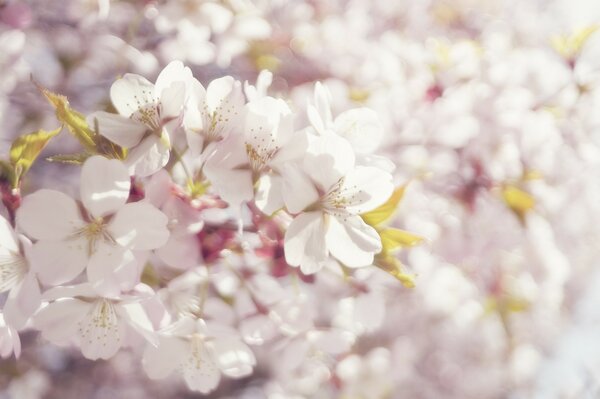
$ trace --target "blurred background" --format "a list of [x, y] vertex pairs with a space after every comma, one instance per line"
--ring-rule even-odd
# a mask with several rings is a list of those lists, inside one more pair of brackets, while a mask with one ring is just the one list
[[[253, 375], [242, 381], [224, 381], [212, 398], [493, 399], [507, 398], [572, 399], [600, 397], [600, 38], [600, 2], [589, 0], [174, 0], [170, 1], [66, 0], [0, 0], [0, 151], [6, 155], [14, 137], [42, 128], [55, 129], [60, 124], [32, 80], [69, 98], [72, 107], [85, 114], [110, 107], [109, 90], [113, 80], [130, 71], [152, 80], [170, 60], [182, 60], [202, 83], [227, 74], [253, 83], [262, 68], [274, 72], [270, 94], [291, 99], [301, 120], [316, 81], [322, 81], [331, 90], [334, 113], [365, 105], [376, 110], [387, 132], [379, 152], [396, 162], [396, 184], [409, 184], [394, 224], [425, 237], [425, 244], [399, 254], [408, 273], [414, 276], [414, 288], [405, 287], [386, 274], [369, 277], [379, 296], [364, 301], [370, 314], [360, 319], [365, 330], [350, 354], [314, 364], [311, 359], [302, 370], [279, 374], [282, 359], [270, 344], [257, 347], [258, 366]], [[110, 361], [88, 361], [75, 350], [51, 346], [33, 332], [24, 332], [22, 357], [0, 361], [0, 398], [198, 398], [177, 381], [151, 381], [144, 375], [136, 350], [122, 351]], [[79, 168], [39, 161], [30, 174], [24, 191], [50, 186], [72, 192]], [[355, 312], [359, 295], [333, 292], [325, 280], [312, 288], [316, 297], [329, 302], [322, 316], [347, 326], [349, 300]], [[78, 142], [64, 133], [47, 147], [46, 155], [77, 152]]]

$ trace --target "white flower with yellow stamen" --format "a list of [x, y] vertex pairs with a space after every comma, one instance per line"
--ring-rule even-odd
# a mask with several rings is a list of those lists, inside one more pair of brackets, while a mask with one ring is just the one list
[[112, 102], [119, 114], [100, 111], [88, 116], [88, 124], [98, 128], [98, 133], [120, 146], [129, 149], [128, 155], [125, 162], [130, 169], [130, 173], [140, 176], [147, 176], [153, 174], [168, 163], [170, 152], [170, 134], [181, 125], [183, 113], [188, 95], [188, 87], [191, 83], [193, 78], [190, 70], [177, 60], [166, 66], [153, 84], [141, 76], [133, 74], [127, 74], [122, 78], [113, 83], [110, 93]]
[[226, 326], [213, 323], [206, 323], [201, 319], [196, 320], [190, 317], [184, 317], [159, 333], [159, 343], [157, 347], [148, 345], [143, 358], [143, 368], [151, 379], [164, 379], [174, 372], [180, 373], [190, 389], [205, 394], [215, 390], [223, 374], [231, 378], [242, 378], [251, 374], [256, 362], [255, 356], [247, 345], [243, 343], [236, 331]]
[[30, 317], [39, 307], [41, 303], [40, 287], [34, 272], [30, 269], [28, 259], [31, 242], [25, 237], [17, 235], [8, 221], [0, 215], [0, 292], [9, 292], [3, 309], [4, 317], [8, 325], [20, 330], [27, 322]]
[[141, 302], [151, 298], [154, 294], [150, 288], [142, 284], [138, 286], [130, 295], [117, 294], [112, 296], [98, 296], [90, 284], [86, 283], [75, 286], [52, 288], [44, 293], [44, 299], [50, 303], [44, 307], [34, 316], [33, 323], [36, 328], [40, 330], [44, 338], [58, 345], [74, 344], [78, 346], [86, 358], [94, 360], [110, 358], [124, 345], [131, 334], [138, 334], [156, 346], [157, 341], [152, 324]]
[[75, 278], [87, 267], [87, 278], [100, 293], [114, 293], [126, 288], [130, 288], [139, 282], [142, 259], [140, 251], [154, 250], [165, 244], [169, 236], [167, 225], [168, 219], [162, 212], [146, 202], [127, 203], [131, 183], [126, 167], [118, 160], [109, 160], [100, 156], [93, 156], [85, 162], [82, 169], [80, 191], [82, 208], [70, 197], [58, 191], [43, 189], [25, 197], [16, 215], [17, 225], [25, 234], [36, 240], [31, 252], [31, 263], [41, 282], [50, 285], [62, 284]]
[[355, 166], [354, 152], [346, 140], [332, 133], [327, 133], [312, 139], [302, 164], [288, 164], [284, 176], [283, 198], [290, 213], [298, 214], [289, 226], [285, 236], [285, 255], [287, 263], [293, 266], [299, 266], [304, 273], [315, 273], [325, 265], [330, 254], [348, 267], [359, 267], [371, 265], [375, 254], [382, 250], [381, 241], [376, 230], [364, 222], [359, 214], [372, 210], [386, 201], [393, 192], [392, 176], [387, 172], [374, 167], [364, 166]]

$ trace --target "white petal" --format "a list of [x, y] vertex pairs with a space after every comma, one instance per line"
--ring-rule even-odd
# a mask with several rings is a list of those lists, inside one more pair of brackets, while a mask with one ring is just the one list
[[178, 337], [162, 336], [159, 339], [158, 346], [147, 345], [142, 359], [142, 364], [145, 371], [149, 378], [154, 379], [163, 379], [169, 376], [182, 362], [188, 354], [189, 350], [189, 344]]
[[70, 197], [58, 191], [43, 189], [25, 197], [16, 214], [16, 222], [18, 227], [30, 237], [36, 239], [60, 240], [72, 234], [84, 225], [76, 202]]
[[122, 345], [125, 330], [124, 325], [116, 311], [115, 305], [104, 299], [100, 299], [95, 302], [84, 317], [79, 323], [79, 332], [78, 336], [81, 349], [83, 356], [91, 360], [102, 359], [107, 359], [115, 355]]
[[6, 218], [0, 216], [0, 252], [3, 256], [6, 253], [19, 253], [19, 247], [17, 237], [15, 232], [11, 225]]
[[226, 101], [230, 102], [232, 106], [243, 106], [243, 96], [240, 83], [235, 80], [230, 76], [226, 76], [214, 80], [210, 82], [206, 90], [206, 95], [205, 99], [209, 114], [213, 112]]
[[335, 132], [349, 141], [356, 153], [364, 154], [374, 152], [380, 144], [383, 137], [383, 127], [376, 113], [372, 110], [368, 108], [356, 108], [344, 112], [335, 119]]
[[72, 280], [80, 274], [86, 267], [89, 259], [89, 245], [87, 241], [82, 238], [76, 239], [68, 239], [64, 241], [59, 241], [41, 240], [35, 243], [31, 251], [31, 264], [32, 268], [37, 274], [39, 279], [43, 284], [52, 285], [62, 284]]
[[309, 212], [301, 214], [294, 219], [286, 231], [284, 249], [287, 263], [293, 266], [301, 266], [302, 271], [307, 274], [313, 273], [322, 268], [327, 258], [328, 251], [325, 245], [325, 234], [324, 215], [320, 212]]
[[101, 156], [93, 156], [85, 161], [82, 168], [81, 175], [80, 191], [81, 199], [86, 209], [95, 217], [101, 217], [115, 212], [126, 203], [128, 198], [131, 184], [129, 175], [126, 167], [118, 160], [110, 160]]
[[143, 202], [127, 203], [116, 213], [108, 226], [111, 235], [116, 241], [121, 246], [135, 250], [149, 250], [159, 248], [167, 242], [169, 236], [169, 232], [167, 228], [168, 218], [160, 211], [150, 204]]
[[122, 147], [129, 148], [136, 146], [141, 140], [148, 129], [146, 125], [138, 121], [118, 114], [110, 113], [103, 111], [98, 111], [88, 116], [87, 121], [90, 126], [97, 128], [99, 134], [105, 137], [112, 142]]
[[28, 273], [17, 287], [11, 290], [3, 309], [6, 321], [12, 326], [18, 330], [22, 328], [33, 314], [37, 311], [41, 304], [41, 294], [39, 284], [33, 273]]
[[155, 93], [153, 84], [143, 77], [135, 74], [125, 74], [123, 78], [119, 79], [112, 84], [110, 92], [111, 101], [119, 113], [126, 117], [131, 116], [135, 111], [148, 104], [154, 104], [158, 101]]
[[299, 165], [292, 163], [286, 164], [283, 170], [283, 183], [282, 196], [288, 211], [293, 214], [301, 212], [311, 205], [317, 202], [319, 198], [319, 194], [313, 183], [310, 179], [301, 169]]
[[189, 348], [187, 357], [183, 363], [183, 377], [189, 389], [193, 391], [197, 391], [201, 393], [206, 394], [214, 390], [217, 386], [221, 378], [221, 374], [218, 368], [204, 344], [197, 348]]
[[190, 68], [185, 66], [181, 61], [172, 61], [162, 70], [156, 80], [155, 91], [158, 96], [162, 96], [163, 92], [175, 83], [187, 83], [193, 78]]
[[322, 136], [317, 137], [310, 141], [307, 153], [304, 158], [304, 169], [307, 173], [315, 182], [319, 184], [322, 190], [326, 191], [353, 168], [355, 161], [355, 156], [352, 147], [348, 141], [333, 133], [329, 133]]
[[[179, 82], [174, 82], [162, 92], [161, 99], [161, 116], [163, 120], [167, 119], [179, 118], [183, 110], [185, 104], [187, 88], [184, 82], [178, 81]], [[181, 119], [177, 122], [181, 124]]]
[[379, 235], [374, 228], [366, 224], [360, 216], [350, 216], [343, 220], [333, 217], [329, 219], [329, 225], [326, 237], [327, 247], [333, 256], [345, 265], [349, 267], [359, 267], [371, 265], [375, 254], [381, 251], [381, 243]]
[[56, 301], [49, 304], [36, 313], [33, 319], [33, 324], [35, 328], [41, 331], [42, 335], [46, 340], [59, 345], [63, 345], [72, 341], [77, 333], [79, 323], [92, 308], [92, 304], [76, 299], [69, 298]]
[[117, 307], [117, 311], [119, 315], [124, 321], [130, 327], [148, 341], [151, 345], [156, 346], [158, 345], [158, 337], [154, 330], [152, 323], [141, 303], [129, 303], [127, 304], [122, 304]]
[[8, 358], [13, 352], [16, 358], [19, 358], [21, 350], [21, 344], [19, 336], [16, 330], [11, 326], [6, 324], [2, 314], [0, 312], [0, 357], [4, 358]]
[[204, 171], [218, 195], [231, 205], [236, 206], [244, 202], [252, 199], [254, 192], [251, 172], [248, 168], [248, 158], [244, 146], [242, 136], [230, 135], [228, 138], [220, 142], [216, 150], [206, 162]]
[[170, 143], [166, 134], [160, 138], [154, 135], [149, 136], [142, 140], [140, 144], [129, 151], [125, 164], [129, 167], [129, 173], [141, 177], [145, 177], [154, 174], [168, 163], [170, 156]]
[[392, 194], [394, 189], [393, 180], [391, 174], [374, 167], [370, 167], [358, 166], [346, 175], [342, 187], [341, 193], [347, 200], [347, 209], [354, 213], [364, 213], [376, 208], [386, 202]]
[[141, 267], [132, 252], [120, 246], [100, 243], [96, 248], [89, 260], [87, 268], [87, 274], [88, 280], [93, 286], [95, 291], [102, 296], [117, 296], [123, 291], [133, 288], [139, 282], [141, 271]]
[[268, 174], [260, 177], [257, 183], [258, 186], [256, 191], [255, 202], [258, 208], [264, 213], [268, 215], [271, 215], [284, 206], [283, 193], [282, 194], [283, 186], [283, 179], [279, 176]]
[[200, 246], [198, 240], [195, 235], [189, 235], [179, 236], [171, 235], [167, 243], [156, 251], [159, 258], [169, 266], [180, 269], [189, 269], [200, 265], [201, 258], [200, 253]]
[[241, 378], [250, 375], [256, 363], [255, 356], [248, 346], [238, 339], [225, 337], [219, 337], [210, 343], [210, 347], [215, 357], [216, 362], [221, 371], [226, 375], [233, 378]]

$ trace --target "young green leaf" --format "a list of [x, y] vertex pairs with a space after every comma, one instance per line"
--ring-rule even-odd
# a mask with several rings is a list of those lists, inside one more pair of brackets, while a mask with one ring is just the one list
[[13, 187], [17, 187], [22, 177], [30, 168], [50, 140], [60, 132], [62, 127], [49, 132], [41, 130], [28, 134], [20, 136], [14, 140], [11, 146], [9, 155], [11, 164], [14, 172], [12, 181]]

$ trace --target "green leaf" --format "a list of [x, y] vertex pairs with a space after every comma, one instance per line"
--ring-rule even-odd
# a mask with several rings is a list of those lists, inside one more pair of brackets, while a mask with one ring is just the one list
[[126, 155], [126, 150], [97, 133], [97, 129], [92, 129], [87, 123], [85, 116], [70, 107], [67, 97], [52, 92], [38, 84], [36, 84], [38, 88], [48, 101], [55, 109], [57, 119], [62, 123], [67, 126], [68, 130], [81, 144], [88, 153], [93, 154], [98, 154], [117, 159], [124, 159]]
[[415, 276], [404, 272], [401, 262], [390, 255], [381, 253], [381, 254], [376, 255], [374, 265], [397, 279], [400, 282], [407, 288], [415, 288]]
[[29, 134], [23, 135], [15, 139], [12, 144], [10, 150], [10, 162], [14, 170], [13, 183], [14, 187], [18, 186], [21, 178], [30, 168], [44, 148], [53, 137], [60, 133], [62, 127], [49, 132], [42, 130], [37, 131]]
[[366, 213], [361, 214], [361, 216], [366, 223], [372, 226], [376, 226], [381, 224], [385, 222], [391, 218], [396, 210], [404, 194], [406, 188], [406, 184], [396, 189], [385, 203], [379, 207], [373, 210]]
[[80, 165], [88, 158], [92, 155], [91, 154], [85, 153], [78, 153], [74, 154], [60, 154], [52, 156], [47, 157], [46, 160], [51, 162]]
[[379, 234], [381, 238], [383, 248], [382, 252], [390, 252], [396, 249], [416, 246], [424, 240], [424, 238], [404, 230], [393, 228], [386, 228], [379, 231]]

